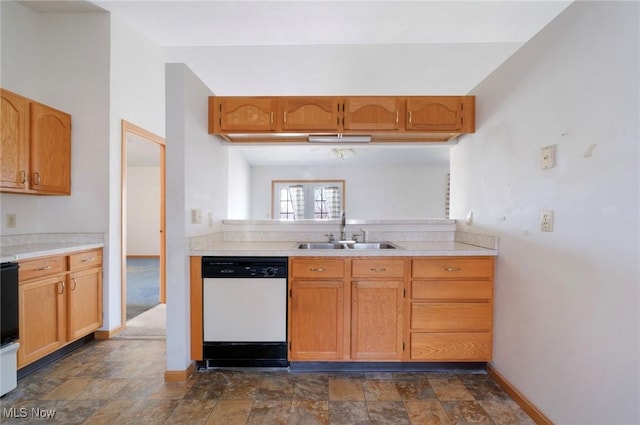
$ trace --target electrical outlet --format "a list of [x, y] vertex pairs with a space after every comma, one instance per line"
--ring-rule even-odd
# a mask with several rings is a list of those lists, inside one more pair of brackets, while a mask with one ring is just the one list
[[16, 218], [16, 214], [10, 213], [8, 214], [6, 214], [6, 227], [9, 228], [16, 228], [17, 222]]
[[555, 165], [555, 145], [550, 145], [542, 148], [541, 151], [540, 167], [543, 169], [553, 168]]
[[542, 210], [541, 212], [540, 223], [540, 230], [544, 232], [553, 232], [553, 210]]

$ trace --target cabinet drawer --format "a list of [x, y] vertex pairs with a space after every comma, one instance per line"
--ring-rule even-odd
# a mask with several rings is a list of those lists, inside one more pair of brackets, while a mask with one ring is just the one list
[[102, 265], [102, 250], [91, 250], [93, 251], [88, 251], [70, 255], [70, 261], [69, 265], [71, 270], [81, 269], [98, 265]]
[[291, 275], [295, 278], [339, 278], [344, 277], [345, 271], [344, 260], [340, 259], [295, 259], [291, 261]]
[[405, 263], [404, 260], [398, 259], [368, 259], [364, 260], [352, 260], [352, 277], [356, 278], [363, 277], [395, 277], [402, 278], [404, 275], [404, 268]]
[[412, 266], [412, 276], [415, 278], [449, 278], [453, 279], [462, 278], [493, 278], [493, 268], [494, 261], [492, 257], [482, 258], [472, 258], [454, 257], [450, 258], [444, 257], [430, 258], [414, 259]]
[[429, 331], [490, 331], [492, 328], [492, 303], [414, 303], [411, 304], [410, 324], [411, 329]]
[[66, 256], [56, 256], [21, 262], [19, 264], [19, 278], [20, 282], [30, 280], [36, 278], [62, 273], [66, 271]]
[[413, 281], [411, 296], [414, 299], [445, 300], [485, 300], [490, 301], [493, 297], [493, 285], [491, 281]]
[[410, 344], [410, 360], [416, 360], [466, 361], [490, 361], [492, 358], [492, 338], [490, 332], [479, 332], [475, 333], [412, 333]]

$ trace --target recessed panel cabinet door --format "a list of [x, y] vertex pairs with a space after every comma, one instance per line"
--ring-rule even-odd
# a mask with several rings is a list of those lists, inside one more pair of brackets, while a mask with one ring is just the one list
[[73, 273], [70, 275], [68, 285], [68, 339], [73, 340], [89, 334], [102, 326], [102, 267], [97, 267]]
[[335, 132], [338, 130], [339, 122], [339, 117], [340, 99], [331, 97], [287, 97], [282, 99], [283, 114], [282, 117], [282, 130], [289, 130], [314, 131], [321, 131], [323, 130]]
[[20, 346], [18, 352], [18, 367], [23, 366], [44, 356], [54, 351], [66, 343], [65, 327], [65, 309], [64, 294], [67, 289], [64, 280], [65, 276], [55, 276], [19, 285], [19, 330]]
[[407, 130], [414, 130], [435, 131], [450, 132], [461, 131], [463, 128], [463, 110], [464, 106], [462, 98], [457, 96], [429, 96], [427, 97], [411, 97], [407, 98], [407, 121], [406, 126]]
[[402, 99], [395, 97], [346, 97], [344, 103], [344, 130], [396, 130], [400, 128], [400, 122]]
[[290, 360], [334, 360], [341, 359], [343, 355], [343, 281], [300, 281], [294, 283], [291, 291], [290, 308], [290, 342], [291, 346], [290, 355]]
[[30, 188], [36, 191], [54, 194], [70, 194], [71, 188], [71, 116], [63, 112], [38, 103], [31, 103], [31, 169]]
[[23, 97], [4, 90], [0, 90], [0, 135], [1, 139], [0, 154], [0, 187], [10, 189], [26, 189], [28, 173], [29, 125], [29, 100]]
[[351, 357], [355, 359], [400, 360], [402, 356], [402, 341], [403, 281], [358, 281], [353, 283], [352, 294], [352, 342]]
[[221, 130], [245, 132], [270, 131], [275, 130], [275, 125], [278, 99], [266, 97], [234, 97], [230, 98], [220, 97], [216, 99], [219, 116], [219, 125]]

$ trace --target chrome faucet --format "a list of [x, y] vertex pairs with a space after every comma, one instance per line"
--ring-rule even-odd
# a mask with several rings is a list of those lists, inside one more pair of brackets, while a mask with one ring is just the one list
[[341, 226], [340, 241], [345, 241], [347, 240], [346, 225], [346, 216], [344, 211], [342, 212], [341, 221]]

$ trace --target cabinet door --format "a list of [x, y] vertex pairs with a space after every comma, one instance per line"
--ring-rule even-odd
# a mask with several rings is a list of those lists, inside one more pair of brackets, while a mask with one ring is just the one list
[[430, 96], [428, 97], [413, 97], [407, 98], [407, 121], [406, 126], [407, 130], [421, 130], [451, 132], [461, 131], [463, 128], [463, 102], [461, 97], [453, 96]]
[[352, 341], [351, 358], [356, 359], [397, 360], [402, 359], [402, 322], [403, 300], [403, 281], [358, 281], [353, 283], [352, 292]]
[[38, 103], [31, 103], [31, 145], [31, 169], [30, 188], [39, 192], [54, 194], [70, 194], [71, 182], [71, 115]]
[[69, 340], [74, 340], [90, 333], [102, 326], [102, 267], [97, 267], [70, 274], [69, 278], [67, 294], [68, 298], [68, 323], [67, 327]]
[[339, 123], [339, 115], [340, 99], [331, 97], [288, 97], [282, 99], [283, 114], [282, 129], [287, 130], [316, 131], [328, 131], [337, 132]]
[[343, 298], [343, 281], [338, 280], [334, 281], [302, 281], [294, 282], [290, 294], [290, 333], [289, 337], [290, 345], [290, 360], [335, 360], [342, 359], [343, 353], [343, 327], [344, 323]]
[[258, 131], [270, 131], [275, 130], [275, 116], [277, 109], [277, 99], [266, 97], [231, 97], [229, 98], [221, 97], [216, 99], [218, 116], [218, 123], [221, 130], [230, 131], [255, 132]]
[[63, 276], [55, 276], [19, 285], [19, 328], [20, 346], [18, 352], [18, 367], [21, 367], [38, 359], [56, 350], [66, 342], [65, 331], [65, 313], [64, 292], [68, 289], [65, 284]]
[[400, 128], [400, 124], [399, 119], [401, 112], [402, 99], [394, 97], [347, 97], [344, 102], [344, 130], [396, 130]]
[[26, 190], [28, 173], [29, 125], [29, 100], [23, 97], [5, 90], [0, 90], [0, 136], [1, 140], [0, 153], [0, 188], [5, 189]]

